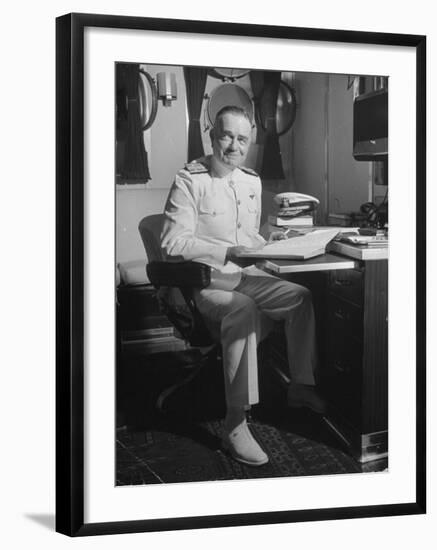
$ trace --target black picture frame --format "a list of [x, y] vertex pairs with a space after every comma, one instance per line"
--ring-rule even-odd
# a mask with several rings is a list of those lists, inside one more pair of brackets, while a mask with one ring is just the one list
[[[56, 309], [56, 335], [57, 341], [56, 366], [56, 531], [71, 536], [77, 536], [280, 523], [415, 514], [426, 513], [426, 406], [425, 402], [426, 244], [426, 178], [426, 40], [424, 36], [272, 26], [88, 14], [69, 14], [56, 19], [56, 144], [57, 215], [56, 266], [57, 270]], [[127, 29], [199, 33], [204, 34], [306, 40], [352, 44], [359, 43], [413, 48], [416, 54], [416, 156], [416, 217], [417, 221], [416, 260], [416, 343], [416, 499], [412, 502], [366, 506], [235, 514], [212, 516], [181, 517], [100, 523], [84, 523], [84, 241], [84, 30], [87, 26], [111, 29]]]

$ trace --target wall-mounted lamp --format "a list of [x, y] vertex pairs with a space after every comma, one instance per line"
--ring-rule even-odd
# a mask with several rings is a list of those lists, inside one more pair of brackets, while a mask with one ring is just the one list
[[171, 102], [177, 99], [176, 77], [174, 73], [161, 72], [157, 74], [157, 82], [158, 96], [163, 102], [164, 107], [171, 106]]
[[140, 110], [141, 124], [143, 131], [149, 129], [154, 122], [157, 114], [158, 106], [158, 99], [162, 100], [165, 107], [171, 106], [171, 102], [177, 99], [176, 77], [174, 73], [169, 73], [161, 72], [156, 75], [156, 82], [146, 70], [139, 69], [140, 78], [139, 79], [139, 92]]

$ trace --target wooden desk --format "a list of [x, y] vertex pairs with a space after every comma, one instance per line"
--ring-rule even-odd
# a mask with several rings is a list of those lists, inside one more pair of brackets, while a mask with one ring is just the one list
[[[312, 290], [317, 321], [320, 364], [318, 375], [318, 383], [330, 407], [325, 421], [349, 447], [359, 461], [364, 462], [387, 456], [388, 396], [388, 250], [380, 250], [374, 259], [361, 260], [331, 253], [305, 261], [265, 260], [260, 265], [265, 269], [279, 276], [306, 286]], [[286, 357], [282, 362], [276, 351], [276, 365], [283, 379], [287, 380], [288, 368]], [[274, 344], [277, 351], [281, 347]]]

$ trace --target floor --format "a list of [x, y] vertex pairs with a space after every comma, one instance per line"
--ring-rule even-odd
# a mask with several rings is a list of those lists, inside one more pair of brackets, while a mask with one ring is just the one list
[[260, 404], [251, 409], [248, 420], [252, 433], [269, 456], [269, 463], [260, 467], [244, 466], [237, 462], [222, 449], [221, 440], [224, 413], [222, 379], [220, 369], [213, 366], [203, 369], [193, 382], [181, 388], [168, 402], [165, 413], [157, 413], [153, 406], [160, 389], [166, 383], [165, 378], [173, 376], [171, 361], [161, 356], [145, 363], [144, 358], [131, 358], [124, 368], [129, 373], [128, 380], [121, 383], [119, 404], [121, 403], [116, 440], [116, 485], [129, 485], [202, 481], [318, 475], [347, 475], [371, 472], [384, 472], [387, 468], [387, 459], [361, 464], [352, 457], [320, 416], [304, 409], [287, 409], [282, 391], [266, 372], [260, 371]]

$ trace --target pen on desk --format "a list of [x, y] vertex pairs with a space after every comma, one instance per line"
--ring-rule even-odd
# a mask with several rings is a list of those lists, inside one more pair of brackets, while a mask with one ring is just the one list
[[309, 232], [312, 232], [305, 229], [303, 229], [301, 230], [294, 227], [290, 227], [285, 231], [283, 233], [287, 238], [291, 232], [293, 234], [290, 236], [301, 236], [305, 235]]
[[284, 231], [284, 234], [287, 238], [290, 232], [291, 233], [295, 233], [297, 235], [302, 235], [303, 233], [297, 229], [292, 228], [294, 227], [289, 227], [288, 229]]

